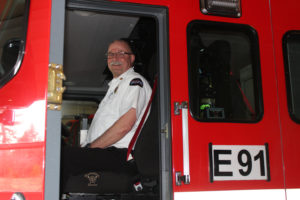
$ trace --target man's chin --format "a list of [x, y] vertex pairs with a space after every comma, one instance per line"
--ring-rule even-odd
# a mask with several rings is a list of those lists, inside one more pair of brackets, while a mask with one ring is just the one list
[[119, 76], [128, 70], [130, 68], [126, 69], [121, 68], [123, 67], [116, 66], [112, 66], [111, 65], [110, 70], [112, 73], [114, 78], [118, 77]]
[[121, 75], [123, 72], [118, 70], [114, 70], [113, 72], [112, 70], [113, 77], [115, 78]]

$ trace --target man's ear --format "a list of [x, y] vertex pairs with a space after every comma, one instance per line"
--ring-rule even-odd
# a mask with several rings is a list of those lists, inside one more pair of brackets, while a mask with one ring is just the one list
[[135, 60], [135, 55], [133, 54], [130, 55], [131, 63], [133, 64]]

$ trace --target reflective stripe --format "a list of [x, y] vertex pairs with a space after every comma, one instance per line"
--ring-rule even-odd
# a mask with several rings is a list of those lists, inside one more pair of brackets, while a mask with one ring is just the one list
[[[242, 200], [240, 199], [247, 200], [265, 200], [269, 199], [276, 200], [285, 200], [285, 190], [283, 189], [269, 189], [265, 190], [240, 190], [218, 191], [212, 191], [190, 192], [175, 192], [174, 196], [174, 200], [226, 200]], [[298, 198], [299, 200], [299, 195]]]
[[286, 190], [287, 194], [287, 200], [299, 200], [300, 198], [300, 189], [288, 189]]

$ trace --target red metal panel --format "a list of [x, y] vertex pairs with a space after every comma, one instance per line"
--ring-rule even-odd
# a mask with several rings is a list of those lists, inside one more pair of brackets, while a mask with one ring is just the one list
[[51, 0], [30, 0], [30, 11], [26, 43], [25, 54], [21, 67], [17, 75], [0, 90], [0, 159], [0, 199], [9, 199], [14, 192], [24, 192], [26, 199], [34, 199], [38, 200], [43, 199], [44, 191], [44, 173], [45, 151], [45, 132], [47, 85], [50, 35]]
[[[170, 61], [171, 93], [172, 114], [171, 118], [172, 122], [172, 145], [173, 175], [175, 178], [175, 171], [183, 171], [181, 120], [181, 116], [176, 116], [172, 113], [174, 102], [188, 101], [188, 78], [186, 30], [188, 23], [194, 20], [203, 20], [245, 24], [249, 25], [257, 31], [259, 39], [263, 96], [264, 110], [264, 115], [261, 121], [253, 124], [239, 123], [205, 123], [196, 121], [189, 114], [190, 150], [190, 159], [191, 183], [188, 185], [177, 186], [173, 182], [174, 192], [187, 191], [222, 190], [251, 189], [263, 189], [284, 188], [283, 167], [281, 149], [281, 141], [279, 121], [278, 103], [276, 83], [276, 74], [274, 61], [271, 25], [270, 20], [270, 16], [269, 1], [254, 0], [250, 1], [242, 1], [242, 18], [230, 18], [204, 15], [200, 12], [199, 5], [199, 1], [194, 0], [176, 1], [152, 1], [134, 1], [138, 3], [153, 4], [167, 6], [169, 9], [169, 37]], [[211, 142], [215, 144], [234, 145], [260, 145], [269, 143], [271, 181], [223, 181], [210, 183], [209, 176], [208, 145]]]
[[285, 77], [283, 57], [282, 40], [285, 33], [292, 30], [300, 30], [300, 25], [299, 21], [300, 17], [299, 9], [300, 5], [300, 2], [296, 0], [288, 0], [281, 3], [275, 0], [271, 0], [272, 16], [272, 20], [274, 39], [275, 52], [276, 62], [276, 66], [278, 82], [278, 86], [280, 106], [280, 111], [281, 127], [283, 136], [284, 158], [286, 185], [287, 188], [300, 188], [300, 182], [299, 184], [300, 177], [299, 168], [300, 162], [299, 158], [300, 152], [300, 125], [291, 120], [288, 112]]

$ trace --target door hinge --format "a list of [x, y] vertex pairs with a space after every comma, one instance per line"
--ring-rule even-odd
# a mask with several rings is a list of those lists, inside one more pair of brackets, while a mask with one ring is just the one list
[[65, 87], [61, 86], [63, 85], [63, 80], [66, 80], [66, 78], [63, 72], [63, 66], [58, 64], [51, 63], [49, 64], [48, 81], [48, 92], [47, 97], [48, 103], [47, 107], [52, 110], [59, 110], [61, 109], [62, 99], [62, 95], [65, 90]]
[[161, 134], [164, 134], [166, 139], [167, 137], [168, 139], [168, 123], [167, 123], [163, 126], [165, 127], [161, 129]]

